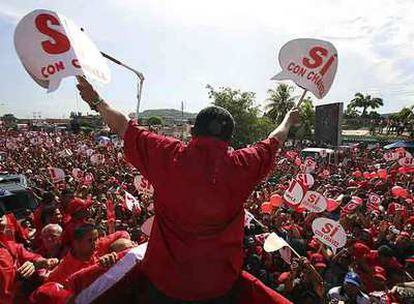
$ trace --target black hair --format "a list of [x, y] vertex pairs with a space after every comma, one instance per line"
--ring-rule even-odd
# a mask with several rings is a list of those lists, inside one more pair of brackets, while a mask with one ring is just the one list
[[70, 188], [65, 188], [67, 189], [64, 189], [61, 193], [62, 196], [66, 195], [70, 195], [70, 196], [74, 195], [75, 192], [74, 189]]
[[192, 132], [194, 136], [209, 136], [227, 142], [231, 140], [234, 131], [235, 123], [233, 118], [229, 111], [221, 107], [217, 106], [212, 106], [205, 108], [199, 112], [196, 118], [195, 124]]
[[45, 225], [48, 218], [54, 215], [56, 209], [58, 209], [58, 206], [54, 204], [50, 205], [47, 205], [42, 209], [40, 217], [42, 225]]
[[95, 225], [93, 224], [84, 224], [78, 227], [74, 230], [74, 236], [73, 234], [74, 240], [79, 240], [83, 238], [87, 233], [97, 229]]
[[1, 200], [0, 203], [0, 217], [1, 217], [6, 214], [6, 209], [3, 202]]
[[394, 252], [390, 247], [386, 245], [383, 245], [378, 248], [378, 253], [380, 256], [387, 257], [392, 257], [394, 256]]
[[44, 205], [52, 204], [55, 203], [55, 196], [53, 192], [49, 191], [48, 191], [44, 193], [43, 192], [41, 204]]

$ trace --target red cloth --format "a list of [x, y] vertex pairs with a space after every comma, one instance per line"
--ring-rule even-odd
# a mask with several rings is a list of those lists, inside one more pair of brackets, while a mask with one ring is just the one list
[[115, 206], [112, 200], [110, 198], [108, 201], [107, 199], [106, 208], [107, 220], [110, 221], [115, 221], [116, 219]]
[[13, 213], [9, 213], [5, 215], [7, 223], [5, 230], [5, 234], [9, 237], [9, 239], [16, 242], [21, 243], [25, 242], [28, 238], [28, 232], [25, 230], [23, 228], [17, 220]]
[[94, 202], [90, 199], [89, 198], [85, 200], [78, 198], [74, 198], [69, 204], [67, 209], [67, 213], [71, 215], [72, 215], [77, 212], [84, 210], [85, 210], [90, 207], [93, 203]]
[[33, 262], [38, 260], [42, 258], [40, 255], [27, 251], [22, 245], [8, 239], [3, 236], [0, 236], [0, 302], [3, 304], [14, 303], [14, 298], [18, 292], [19, 285], [16, 277], [17, 273], [16, 271], [24, 262], [29, 261]]
[[41, 213], [43, 209], [43, 205], [39, 205], [35, 210], [33, 214], [34, 227], [35, 227], [37, 231], [39, 231], [41, 230], [43, 226], [41, 222]]
[[77, 219], [72, 218], [63, 231], [62, 236], [62, 246], [65, 247], [70, 247], [73, 240], [75, 230], [80, 226], [87, 223], [85, 218]]
[[88, 261], [82, 261], [77, 259], [72, 255], [70, 250], [65, 256], [57, 267], [52, 271], [47, 280], [46, 281], [59, 283], [63, 285], [67, 285], [67, 279], [74, 273], [82, 269], [92, 265], [96, 263], [99, 259], [95, 253]]
[[251, 147], [234, 151], [230, 151], [227, 143], [213, 138], [205, 137], [193, 138], [187, 146], [179, 140], [158, 135], [138, 126], [135, 122], [131, 121], [124, 137], [124, 148], [126, 157], [155, 188], [155, 205], [156, 214], [147, 252], [143, 262], [144, 272], [158, 289], [170, 297], [185, 300], [201, 300], [218, 297], [228, 292], [240, 275], [243, 259], [243, 226], [244, 214], [243, 205], [257, 183], [266, 176], [273, 167], [275, 154], [278, 144], [277, 139], [266, 139]]
[[[273, 290], [266, 286], [259, 280], [249, 273], [245, 271], [242, 271], [240, 280], [238, 280], [236, 287], [239, 293], [239, 299], [237, 304], [290, 304], [291, 302]], [[101, 303], [114, 303], [111, 299], [118, 300], [123, 296], [125, 289], [132, 287], [140, 291], [141, 295], [145, 300], [145, 287], [147, 284], [145, 277], [143, 276], [139, 265], [125, 275], [123, 279], [116, 283], [107, 291], [94, 302]], [[78, 294], [96, 280], [101, 275], [109, 270], [96, 264], [78, 272], [72, 276], [69, 280], [70, 289], [76, 294]], [[126, 302], [131, 299], [122, 299]], [[147, 303], [144, 299], [143, 303]]]
[[96, 242], [96, 249], [93, 255], [89, 261], [81, 261], [77, 259], [72, 255], [70, 251], [68, 252], [57, 267], [51, 274], [47, 280], [55, 282], [65, 285], [69, 276], [82, 269], [90, 266], [94, 264], [98, 261], [98, 257], [108, 253], [110, 247], [112, 243], [118, 239], [123, 238], [130, 238], [128, 232], [124, 231], [118, 231], [114, 233], [104, 237], [99, 238]]

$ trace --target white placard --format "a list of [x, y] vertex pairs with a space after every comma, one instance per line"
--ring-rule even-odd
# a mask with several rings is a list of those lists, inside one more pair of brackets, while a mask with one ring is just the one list
[[100, 52], [94, 44], [80, 28], [69, 19], [62, 15], [52, 11], [46, 10], [35, 10], [23, 17], [16, 27], [14, 35], [14, 42], [17, 53], [24, 67], [34, 81], [44, 88], [51, 92], [57, 89], [62, 79], [71, 76], [82, 76], [105, 83], [110, 82], [110, 70]]
[[105, 158], [104, 155], [100, 154], [95, 154], [90, 157], [91, 163], [95, 165], [99, 164], [103, 164], [105, 162]]
[[144, 177], [141, 175], [139, 175], [134, 178], [134, 185], [138, 192], [148, 196], [152, 195], [154, 193], [154, 189], [150, 182]]
[[338, 64], [337, 51], [333, 44], [327, 41], [303, 38], [289, 41], [281, 48], [278, 58], [282, 71], [271, 79], [274, 80], [285, 80], [289, 79], [295, 82], [298, 86], [311, 92], [318, 98], [321, 99], [327, 94], [334, 80]]
[[84, 177], [84, 173], [81, 169], [77, 168], [74, 168], [72, 171], [72, 175], [74, 179], [78, 181], [82, 181]]
[[285, 191], [284, 195], [284, 199], [290, 204], [292, 205], [296, 205], [300, 204], [301, 200], [303, 199], [304, 191], [303, 186], [298, 181], [294, 180], [292, 180], [289, 185], [289, 188]]
[[332, 249], [335, 254], [337, 249], [343, 247], [346, 243], [346, 233], [340, 223], [328, 218], [318, 218], [313, 221], [312, 226], [312, 230], [316, 238], [320, 240], [323, 243], [327, 245]]
[[302, 183], [302, 184], [308, 188], [311, 188], [314, 184], [314, 179], [312, 175], [310, 174], [302, 174], [302, 173], [297, 175], [296, 180], [297, 180]]
[[327, 207], [327, 201], [325, 197], [321, 194], [315, 191], [307, 191], [302, 201], [301, 202], [301, 207], [303, 207], [308, 210], [312, 212], [319, 213], [324, 211]]
[[414, 165], [414, 158], [410, 157], [406, 157], [408, 156], [401, 158], [398, 162], [400, 166], [407, 167], [413, 167]]
[[305, 173], [309, 173], [314, 171], [316, 168], [317, 163], [311, 158], [306, 158], [304, 162], [304, 169]]
[[59, 168], [49, 167], [51, 168], [48, 168], [49, 173], [51, 177], [53, 183], [56, 183], [61, 182], [65, 180], [65, 174], [63, 170]]

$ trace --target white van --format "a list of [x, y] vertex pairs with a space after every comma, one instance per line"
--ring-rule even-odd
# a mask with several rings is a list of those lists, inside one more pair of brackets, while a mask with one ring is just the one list
[[323, 162], [325, 158], [331, 164], [335, 163], [335, 151], [331, 149], [325, 148], [305, 148], [300, 152], [301, 156], [303, 159], [309, 156], [313, 158], [314, 160], [318, 162]]

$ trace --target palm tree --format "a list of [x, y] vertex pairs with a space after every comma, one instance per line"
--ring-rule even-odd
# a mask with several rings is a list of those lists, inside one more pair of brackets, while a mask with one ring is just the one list
[[299, 127], [297, 129], [295, 133], [295, 137], [301, 140], [306, 139], [312, 139], [312, 129], [314, 128], [315, 118], [315, 110], [314, 108], [312, 99], [310, 97], [306, 97], [303, 101], [300, 107], [300, 119], [301, 123]]
[[269, 103], [265, 107], [266, 111], [266, 115], [271, 119], [278, 124], [282, 121], [287, 112], [294, 106], [294, 97], [290, 95], [294, 89], [293, 87], [285, 84], [279, 84], [276, 89], [269, 89], [267, 93], [268, 93], [268, 98], [265, 100]]
[[369, 108], [376, 109], [383, 105], [383, 101], [381, 98], [375, 97], [372, 98], [371, 95], [364, 95], [361, 93], [356, 93], [354, 97], [350, 102], [349, 106], [351, 107], [349, 108], [361, 108], [363, 109], [361, 115], [361, 117], [366, 117], [368, 107]]

